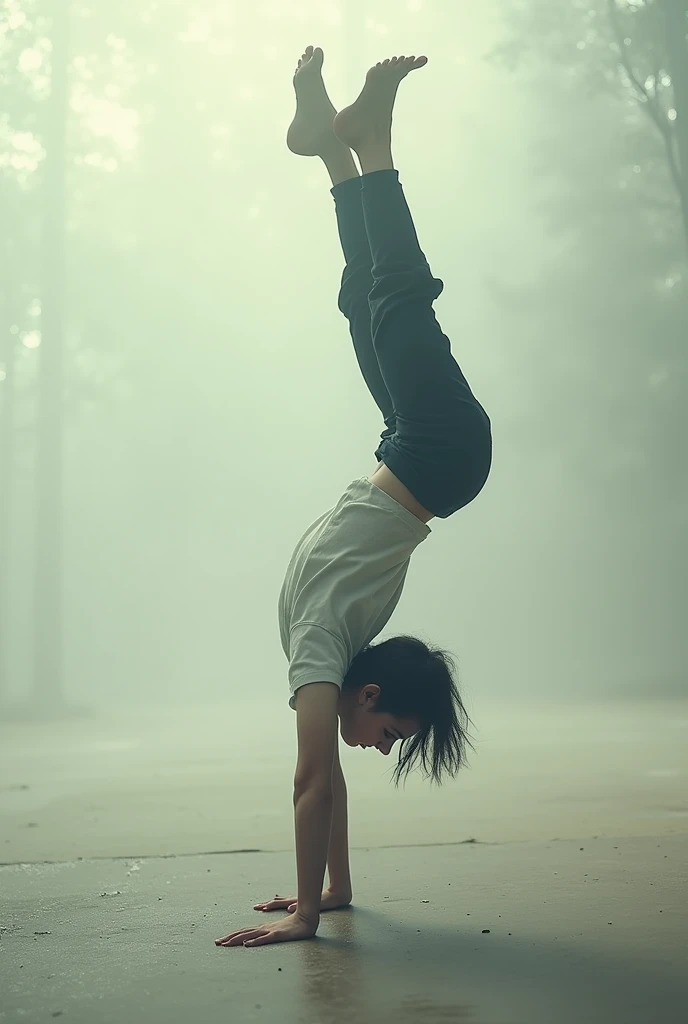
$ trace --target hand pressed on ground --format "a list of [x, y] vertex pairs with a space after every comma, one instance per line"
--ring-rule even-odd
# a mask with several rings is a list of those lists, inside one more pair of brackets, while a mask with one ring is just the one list
[[[352, 893], [338, 892], [329, 888], [322, 892], [320, 907], [321, 911], [341, 908], [350, 905], [352, 898]], [[267, 901], [254, 905], [254, 910], [260, 911], [285, 910], [291, 913], [297, 912], [298, 907], [297, 897], [281, 897], [277, 893], [273, 900]]]
[[228, 947], [241, 945], [250, 947], [279, 942], [303, 940], [313, 937], [316, 933], [319, 921], [306, 921], [297, 914], [292, 914], [287, 918], [257, 927], [245, 928], [231, 933], [220, 939], [215, 940], [216, 946]]

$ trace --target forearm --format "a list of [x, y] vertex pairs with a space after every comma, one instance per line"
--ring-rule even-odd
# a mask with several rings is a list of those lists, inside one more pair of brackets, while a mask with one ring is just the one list
[[298, 913], [303, 917], [317, 924], [319, 920], [321, 900], [333, 810], [333, 796], [332, 791], [319, 787], [294, 791], [295, 834], [298, 893]]
[[333, 793], [333, 807], [331, 828], [327, 856], [327, 864], [329, 879], [329, 888], [338, 893], [352, 895], [352, 887], [349, 862], [348, 837], [347, 791], [344, 777], [337, 758], [332, 777]]

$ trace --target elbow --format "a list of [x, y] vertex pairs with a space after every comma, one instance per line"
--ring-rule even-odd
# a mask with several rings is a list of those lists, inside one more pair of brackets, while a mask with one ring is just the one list
[[294, 780], [294, 786], [293, 793], [294, 805], [301, 798], [307, 795], [310, 799], [320, 801], [327, 803], [333, 801], [333, 786], [331, 777], [311, 776], [306, 777], [296, 776]]

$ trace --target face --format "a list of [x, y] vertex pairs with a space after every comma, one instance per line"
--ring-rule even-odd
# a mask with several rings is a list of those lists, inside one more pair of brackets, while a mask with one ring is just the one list
[[388, 756], [397, 742], [410, 736], [419, 730], [420, 724], [412, 719], [402, 719], [388, 712], [375, 713], [375, 705], [381, 689], [375, 684], [368, 684], [359, 691], [342, 693], [339, 706], [340, 731], [342, 738], [346, 744], [353, 747], [375, 748], [381, 753]]

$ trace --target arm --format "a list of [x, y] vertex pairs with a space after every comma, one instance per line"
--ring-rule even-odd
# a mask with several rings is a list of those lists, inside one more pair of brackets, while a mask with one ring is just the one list
[[298, 892], [297, 903], [299, 916], [317, 928], [320, 917], [321, 896], [326, 863], [327, 846], [332, 815], [332, 794], [316, 788], [307, 789], [294, 793], [296, 851]]
[[298, 689], [296, 700], [298, 755], [294, 784], [295, 833], [298, 889], [298, 915], [316, 928], [319, 922], [321, 898], [333, 812], [333, 762], [337, 739], [337, 705], [339, 690], [335, 683], [310, 683]]
[[350, 874], [347, 829], [348, 825], [346, 784], [339, 758], [338, 745], [335, 746], [332, 776], [333, 804], [332, 819], [327, 858], [330, 891], [351, 900], [352, 896], [352, 886]]

